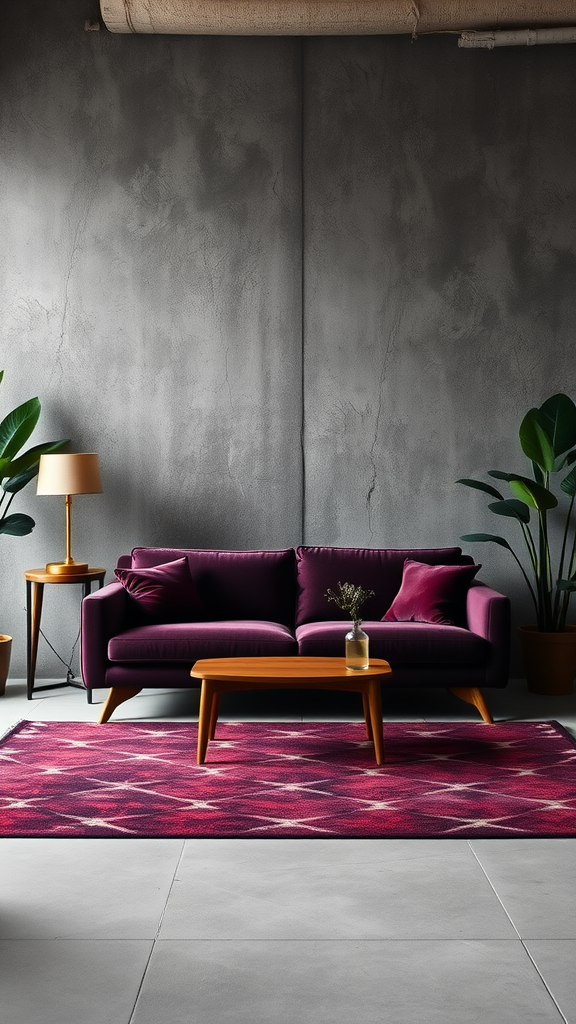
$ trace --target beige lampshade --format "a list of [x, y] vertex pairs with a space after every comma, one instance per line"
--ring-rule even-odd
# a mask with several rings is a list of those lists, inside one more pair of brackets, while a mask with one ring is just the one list
[[40, 459], [37, 486], [37, 494], [57, 494], [62, 495], [99, 493], [103, 491], [100, 473], [98, 455], [93, 453], [81, 453], [79, 454], [50, 454], [42, 455]]

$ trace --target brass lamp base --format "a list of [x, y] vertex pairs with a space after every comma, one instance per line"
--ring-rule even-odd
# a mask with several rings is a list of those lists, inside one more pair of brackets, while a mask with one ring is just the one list
[[46, 563], [46, 573], [53, 575], [76, 575], [88, 572], [88, 563], [82, 563], [69, 560], [61, 562]]

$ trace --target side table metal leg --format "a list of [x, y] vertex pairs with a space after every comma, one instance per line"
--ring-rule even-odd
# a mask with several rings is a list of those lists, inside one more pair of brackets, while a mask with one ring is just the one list
[[42, 607], [44, 584], [35, 582], [27, 581], [27, 699], [32, 701], [35, 677]]
[[[92, 590], [92, 581], [88, 581], [83, 584], [83, 591], [82, 600], [91, 594]], [[86, 689], [87, 698], [87, 702], [90, 706], [93, 702], [92, 697], [92, 689]], [[103, 579], [101, 579], [99, 583], [99, 588], [101, 588], [103, 584]]]

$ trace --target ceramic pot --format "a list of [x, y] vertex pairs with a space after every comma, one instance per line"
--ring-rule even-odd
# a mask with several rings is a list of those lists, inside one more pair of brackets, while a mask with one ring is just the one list
[[535, 625], [517, 627], [523, 651], [528, 690], [534, 693], [549, 695], [566, 695], [572, 693], [574, 679], [576, 675], [576, 625], [567, 625], [565, 631], [560, 633], [539, 632]]
[[10, 661], [12, 641], [12, 637], [0, 633], [0, 696], [4, 695], [6, 683], [8, 675]]

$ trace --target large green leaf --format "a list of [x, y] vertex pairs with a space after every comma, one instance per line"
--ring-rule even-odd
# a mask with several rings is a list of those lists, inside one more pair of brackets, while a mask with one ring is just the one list
[[459, 538], [465, 542], [469, 542], [473, 543], [478, 542], [493, 542], [512, 551], [511, 545], [504, 538], [494, 535], [483, 533], [475, 533], [473, 534], [463, 535]]
[[[2, 469], [0, 467], [0, 478], [18, 476], [35, 466], [37, 471], [41, 455], [55, 452], [59, 450], [67, 444], [69, 440], [66, 439], [57, 441], [44, 443], [31, 448], [21, 456], [11, 462]], [[4, 490], [10, 490], [11, 488], [5, 486]]]
[[558, 501], [554, 494], [549, 490], [538, 483], [527, 478], [521, 477], [513, 477], [509, 482], [512, 493], [519, 499], [540, 512], [547, 511], [558, 506]]
[[36, 522], [29, 516], [21, 513], [15, 513], [0, 521], [0, 534], [5, 534], [15, 536], [24, 536], [32, 532]]
[[0, 457], [12, 459], [27, 441], [34, 429], [39, 419], [41, 408], [38, 398], [33, 398], [13, 410], [0, 424]]
[[516, 478], [517, 474], [511, 474], [503, 471], [497, 470], [489, 470], [487, 474], [496, 479], [501, 479], [507, 481]]
[[486, 483], [467, 478], [462, 478], [455, 481], [469, 487], [477, 489], [486, 493], [498, 499], [503, 499], [503, 495], [493, 487]]
[[576, 467], [574, 467], [566, 477], [560, 482], [560, 487], [563, 492], [573, 498], [576, 494]]
[[38, 465], [35, 465], [24, 472], [14, 476], [11, 476], [4, 481], [2, 485], [4, 491], [11, 493], [16, 493], [25, 487], [38, 473]]
[[495, 514], [516, 519], [524, 523], [529, 523], [530, 519], [530, 508], [523, 502], [513, 498], [492, 503], [487, 507]]
[[556, 457], [554, 463], [553, 472], [557, 473], [562, 471], [565, 467], [573, 464], [576, 460], [576, 449], [573, 449]]
[[539, 420], [550, 440], [556, 457], [576, 445], [576, 406], [571, 398], [564, 394], [556, 394], [544, 402], [539, 411]]
[[544, 472], [551, 472], [554, 466], [555, 452], [551, 440], [540, 422], [540, 412], [536, 409], [531, 409], [524, 418], [521, 424], [519, 433], [521, 446], [524, 454]]
[[558, 502], [553, 493], [541, 484], [527, 477], [517, 474], [506, 473], [501, 471], [493, 470], [488, 474], [498, 479], [506, 480], [509, 484], [513, 494], [519, 499], [539, 511], [544, 511], [556, 507]]
[[556, 473], [561, 472], [564, 467], [568, 464], [568, 457], [567, 452], [561, 455], [556, 457], [554, 461], [552, 472]]

